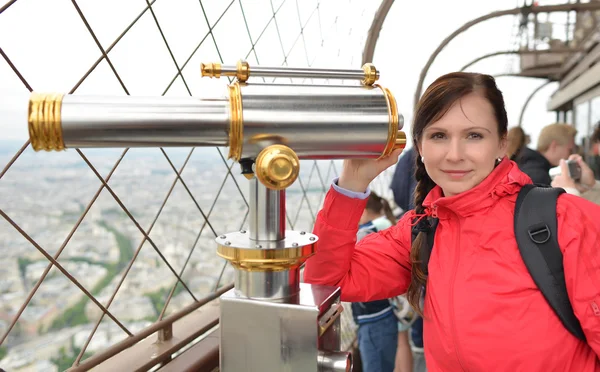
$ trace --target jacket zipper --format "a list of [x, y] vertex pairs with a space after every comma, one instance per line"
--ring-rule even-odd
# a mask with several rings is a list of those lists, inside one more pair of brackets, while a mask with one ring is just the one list
[[[453, 289], [452, 293], [450, 297], [450, 307], [451, 328], [452, 336], [454, 343], [455, 354], [462, 371], [466, 371], [463, 361], [462, 361], [460, 348], [458, 340], [458, 334], [456, 326], [454, 297], [456, 293], [456, 287], [455, 285], [458, 266], [460, 258], [460, 252], [454, 256], [456, 257], [454, 262], [452, 274], [451, 279], [451, 288]], [[459, 217], [457, 216], [457, 220], [458, 227], [457, 232], [457, 246], [460, 250], [460, 224]]]

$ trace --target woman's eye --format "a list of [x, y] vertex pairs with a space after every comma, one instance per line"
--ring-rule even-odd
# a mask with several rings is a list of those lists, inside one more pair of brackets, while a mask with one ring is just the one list
[[471, 139], [480, 139], [484, 137], [481, 134], [473, 132], [471, 132], [470, 134], [469, 132], [468, 138]]
[[445, 138], [445, 134], [440, 132], [436, 133], [431, 134], [430, 138], [433, 139], [441, 139]]

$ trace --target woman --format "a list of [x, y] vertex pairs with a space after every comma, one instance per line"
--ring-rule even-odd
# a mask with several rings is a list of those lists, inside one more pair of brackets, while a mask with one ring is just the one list
[[526, 140], [526, 135], [521, 127], [514, 127], [507, 131], [509, 132], [507, 136], [508, 142], [506, 156], [511, 160], [515, 161], [519, 155], [521, 151], [525, 146]]
[[[514, 163], [505, 157], [507, 145], [507, 119], [503, 98], [492, 76], [468, 73], [453, 73], [438, 78], [427, 90], [416, 107], [412, 135], [417, 152], [415, 210], [405, 214], [398, 224], [382, 232], [368, 236], [355, 246], [356, 227], [364, 206], [370, 182], [385, 169], [397, 161], [398, 152], [383, 160], [345, 160], [342, 172], [329, 191], [314, 228], [320, 239], [316, 254], [307, 261], [304, 274], [306, 282], [341, 286], [344, 301], [368, 301], [396, 296], [405, 292], [414, 308], [421, 310], [418, 297], [427, 285], [423, 308], [425, 354], [428, 371], [600, 371], [600, 254], [597, 246], [600, 235], [600, 207], [574, 195], [562, 194], [557, 203], [558, 240], [563, 253], [564, 272], [570, 300], [587, 338], [587, 343], [572, 336], [559, 320], [532, 279], [520, 256], [513, 230], [513, 212], [518, 191], [531, 181]], [[426, 277], [420, 266], [418, 253], [426, 231], [421, 231], [411, 247], [411, 226], [427, 216], [437, 217], [439, 221]]]
[[[358, 343], [361, 359], [363, 372], [412, 372], [412, 355], [408, 338], [407, 327], [397, 319], [391, 303], [387, 298], [368, 302], [352, 302], [352, 312], [354, 320], [358, 327]], [[365, 208], [359, 221], [359, 227], [356, 240], [359, 241], [370, 234], [382, 231], [394, 225], [396, 221], [391, 208], [386, 200], [371, 192], [368, 198]]]

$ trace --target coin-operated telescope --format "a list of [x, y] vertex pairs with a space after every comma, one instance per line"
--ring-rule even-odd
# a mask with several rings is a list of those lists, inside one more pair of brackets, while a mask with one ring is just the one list
[[[373, 65], [367, 63], [361, 70], [345, 70], [275, 67], [251, 67], [241, 60], [235, 67], [213, 63], [201, 65], [201, 75], [211, 77], [230, 76], [236, 79], [227, 87], [227, 94], [203, 99], [193, 98], [110, 96], [86, 96], [33, 93], [29, 103], [29, 133], [34, 150], [61, 150], [67, 148], [229, 146], [229, 157], [238, 162], [250, 185], [249, 229], [240, 231], [227, 232], [217, 237], [218, 255], [229, 261], [235, 269], [235, 287], [220, 298], [220, 371], [352, 371], [352, 355], [340, 350], [340, 315], [342, 311], [340, 288], [300, 283], [300, 267], [315, 251], [318, 237], [308, 232], [286, 230], [285, 191], [297, 178], [301, 159], [379, 158], [389, 156], [395, 149], [404, 148], [406, 140], [395, 99], [389, 90], [375, 84], [380, 75]], [[248, 83], [249, 77], [271, 77], [357, 80], [362, 83], [353, 86], [329, 85]]]

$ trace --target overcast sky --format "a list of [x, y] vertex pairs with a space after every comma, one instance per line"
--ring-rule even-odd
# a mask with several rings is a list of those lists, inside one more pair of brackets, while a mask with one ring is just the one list
[[[318, 12], [314, 11], [319, 1], [312, 0], [247, 0], [230, 2], [223, 0], [158, 0], [152, 7], [180, 68], [196, 49], [182, 73], [192, 95], [224, 95], [226, 80], [200, 79], [199, 62], [223, 61], [229, 65], [246, 56], [251, 65], [281, 65], [286, 55], [288, 65], [339, 68], [360, 68], [362, 50], [368, 29], [377, 6], [375, 1], [326, 0], [320, 3]], [[0, 16], [0, 46], [35, 91], [68, 92], [102, 54], [69, 0], [19, 0]], [[406, 122], [410, 123], [414, 94], [419, 74], [428, 57], [448, 34], [472, 18], [500, 9], [513, 8], [522, 2], [514, 0], [467, 0], [437, 1], [396, 1], [385, 21], [373, 62], [381, 72], [381, 84], [390, 88], [395, 95]], [[176, 75], [177, 70], [150, 12], [146, 12], [108, 55], [131, 95], [161, 95]], [[425, 87], [441, 74], [457, 70], [476, 57], [490, 52], [515, 48], [516, 17], [508, 16], [476, 26], [451, 42], [434, 63], [427, 76]], [[78, 4], [105, 50], [146, 6], [145, 0], [78, 0]], [[26, 111], [28, 92], [4, 59], [0, 57], [0, 129], [4, 139], [27, 140]], [[502, 77], [497, 81], [504, 94], [511, 125], [516, 125], [524, 99], [544, 80]], [[102, 61], [75, 93], [124, 95], [124, 91], [106, 61]], [[555, 120], [555, 114], [546, 112], [546, 102], [558, 85], [550, 84], [538, 93], [526, 112], [524, 126], [535, 142], [539, 128]], [[468, 70], [495, 74], [518, 71], [518, 58], [499, 56], [476, 64]], [[168, 95], [189, 95], [184, 81], [179, 76], [167, 91]], [[564, 22], [564, 15], [556, 14], [551, 20]], [[276, 22], [271, 21], [274, 6], [277, 11]], [[214, 40], [208, 33], [209, 25], [213, 26]], [[540, 1], [543, 5], [561, 2], [557, 1]], [[554, 32], [560, 34], [563, 28], [557, 27]], [[305, 33], [299, 37], [301, 25]], [[215, 24], [226, 9], [224, 16]]]

